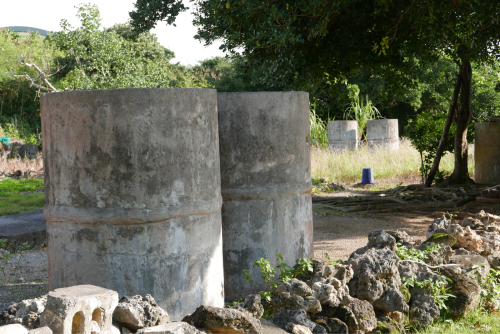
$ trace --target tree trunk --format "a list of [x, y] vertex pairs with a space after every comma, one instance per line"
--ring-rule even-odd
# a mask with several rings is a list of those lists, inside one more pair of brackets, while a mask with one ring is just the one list
[[425, 182], [425, 187], [430, 187], [439, 168], [440, 161], [445, 147], [450, 127], [451, 126], [457, 105], [458, 98], [462, 83], [462, 68], [461, 66], [458, 74], [455, 85], [453, 94], [448, 113], [443, 132], [442, 136], [440, 140], [432, 166]]
[[471, 120], [471, 103], [472, 81], [472, 68], [469, 60], [462, 60], [461, 69], [462, 86], [460, 96], [460, 106], [458, 110], [457, 117], [456, 130], [454, 144], [454, 151], [455, 159], [454, 170], [450, 177], [445, 180], [445, 184], [449, 185], [454, 184], [461, 184], [472, 181], [469, 176], [468, 167], [468, 151], [467, 132], [469, 124]]

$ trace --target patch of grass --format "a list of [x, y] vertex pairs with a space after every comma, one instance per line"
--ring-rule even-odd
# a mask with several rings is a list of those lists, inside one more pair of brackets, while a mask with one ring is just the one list
[[13, 195], [4, 197], [0, 195], [0, 216], [9, 215], [28, 211], [43, 208], [45, 203], [45, 197], [43, 193], [38, 194], [30, 195]]
[[494, 334], [499, 333], [500, 327], [500, 316], [494, 313], [490, 313], [483, 310], [478, 309], [470, 313], [467, 317], [455, 321], [449, 320], [439, 320], [425, 329], [417, 332], [420, 334], [455, 333], [466, 334], [478, 333], [489, 334], [489, 333]]
[[[354, 184], [361, 182], [362, 168], [373, 168], [373, 170], [376, 186], [365, 190], [378, 190], [385, 188], [393, 187], [399, 184], [404, 184], [421, 183], [421, 177], [419, 171], [421, 164], [420, 156], [418, 152], [407, 139], [400, 140], [400, 148], [396, 151], [390, 151], [382, 149], [369, 149], [365, 146], [356, 151], [335, 151], [324, 148], [315, 148], [311, 150], [312, 176], [313, 179], [318, 179], [322, 177], [328, 178], [332, 182], [336, 182], [342, 184]], [[441, 159], [440, 168], [446, 176], [453, 171], [454, 165], [454, 155], [448, 154]], [[469, 149], [469, 173], [472, 177], [474, 173], [474, 150], [472, 145]]]
[[20, 192], [33, 191], [40, 190], [44, 188], [44, 183], [43, 179], [7, 179], [0, 182], [0, 197], [7, 197], [16, 194]]
[[24, 195], [17, 194], [20, 192], [26, 192], [40, 190], [44, 188], [44, 184], [42, 179], [7, 179], [0, 182], [0, 216], [9, 215], [28, 211], [43, 208], [45, 202], [45, 198], [43, 193]]

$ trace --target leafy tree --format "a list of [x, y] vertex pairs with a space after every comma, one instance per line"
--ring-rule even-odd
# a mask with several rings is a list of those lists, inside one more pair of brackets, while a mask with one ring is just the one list
[[133, 87], [170, 87], [172, 78], [175, 74], [170, 73], [169, 61], [175, 55], [171, 51], [161, 46], [157, 41], [156, 37], [148, 33], [132, 36], [130, 33], [131, 29], [126, 25], [118, 25], [105, 30], [101, 26], [101, 20], [97, 6], [88, 4], [79, 7], [77, 16], [81, 19], [82, 27], [75, 29], [64, 19], [61, 23], [62, 31], [54, 34], [53, 39], [58, 47], [64, 52], [64, 56], [57, 60], [67, 66], [57, 79], [59, 87], [69, 89], [103, 89]]
[[38, 95], [40, 91], [35, 82], [26, 80], [26, 76], [33, 78], [40, 78], [40, 73], [33, 68], [22, 65], [20, 62], [33, 63], [37, 63], [41, 69], [49, 73], [56, 71], [54, 62], [53, 61], [54, 57], [60, 54], [55, 45], [36, 33], [32, 33], [23, 35], [6, 29], [0, 31], [0, 126], [6, 129], [13, 126], [23, 138], [40, 128], [39, 100]]
[[[471, 61], [480, 64], [491, 62], [499, 53], [500, 17], [500, 3], [495, 0], [469, 0], [430, 2], [416, 2], [412, 0], [329, 0], [266, 1], [248, 0], [205, 0], [196, 2], [196, 22], [199, 26], [198, 38], [209, 44], [218, 39], [222, 39], [222, 49], [232, 51], [240, 50], [248, 60], [265, 68], [266, 80], [276, 85], [288, 85], [292, 82], [322, 83], [326, 73], [331, 78], [339, 78], [362, 65], [372, 69], [374, 65], [383, 65], [386, 71], [382, 75], [387, 81], [408, 87], [415, 86], [415, 81], [406, 74], [414, 68], [414, 61], [435, 61], [445, 55], [455, 63], [458, 71], [443, 133], [432, 168], [426, 181], [427, 186], [432, 182], [445, 146], [451, 124], [455, 119], [456, 129], [454, 144], [455, 168], [447, 182], [454, 183], [470, 181], [467, 165], [467, 130], [471, 120], [472, 72]], [[179, 12], [186, 9], [180, 0], [137, 0], [135, 11], [130, 14], [137, 31], [151, 29], [160, 19], [172, 24]]]

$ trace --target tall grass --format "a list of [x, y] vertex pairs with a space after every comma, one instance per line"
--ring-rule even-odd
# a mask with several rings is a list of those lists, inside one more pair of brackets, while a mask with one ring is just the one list
[[[333, 182], [338, 182], [342, 184], [352, 184], [360, 182], [363, 168], [373, 168], [375, 181], [380, 184], [400, 184], [421, 183], [421, 177], [419, 171], [421, 163], [420, 156], [418, 152], [407, 139], [400, 140], [400, 148], [396, 151], [390, 151], [379, 148], [375, 149], [369, 149], [365, 146], [356, 151], [335, 151], [324, 148], [313, 148], [311, 153], [312, 173], [312, 178], [326, 177]], [[439, 168], [447, 174], [452, 173], [454, 166], [454, 158], [452, 154], [447, 154], [442, 159]], [[473, 145], [469, 150], [469, 173], [473, 177], [474, 169]]]
[[310, 118], [310, 136], [311, 146], [318, 148], [328, 148], [328, 137], [327, 122], [323, 121], [316, 115], [315, 111], [312, 107], [309, 114]]
[[7, 159], [5, 154], [2, 156], [0, 156], [0, 175], [5, 172], [5, 174], [14, 172], [20, 170], [23, 174], [27, 170], [31, 169], [37, 171], [43, 168], [43, 162], [42, 155], [38, 154], [36, 159], [23, 159], [25, 160], [19, 158]]

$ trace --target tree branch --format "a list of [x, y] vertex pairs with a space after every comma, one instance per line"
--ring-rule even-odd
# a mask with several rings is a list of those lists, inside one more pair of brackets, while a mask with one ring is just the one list
[[[61, 68], [58, 68], [57, 71], [51, 74], [47, 74], [34, 63], [27, 63], [26, 61], [27, 55], [24, 55], [21, 60], [16, 61], [20, 64], [26, 66], [35, 70], [39, 75], [35, 78], [31, 78], [28, 74], [18, 75], [10, 74], [15, 78], [25, 78], [29, 83], [30, 87], [34, 87], [47, 92], [58, 92], [58, 90], [49, 82], [48, 78], [49, 78], [61, 70]], [[46, 86], [35, 83], [36, 80], [41, 80]]]
[[[28, 80], [30, 87], [35, 87], [35, 88], [49, 92], [58, 92], [58, 90], [54, 88], [48, 88], [46, 87], [35, 83], [35, 79], [31, 78], [29, 75], [26, 74], [22, 75], [10, 75], [16, 78], [24, 78]], [[51, 87], [53, 86], [51, 85], [50, 85]]]

